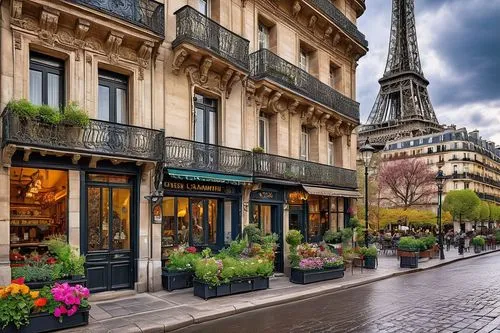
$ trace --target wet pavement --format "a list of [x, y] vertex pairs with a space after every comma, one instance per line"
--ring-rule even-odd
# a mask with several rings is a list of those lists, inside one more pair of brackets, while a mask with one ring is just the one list
[[345, 290], [332, 293], [305, 300], [243, 313], [222, 319], [193, 325], [175, 332], [179, 333], [210, 332], [224, 333], [309, 332], [468, 332], [489, 332], [500, 333], [500, 255], [487, 255], [463, 262], [459, 262], [414, 274], [404, 275]]

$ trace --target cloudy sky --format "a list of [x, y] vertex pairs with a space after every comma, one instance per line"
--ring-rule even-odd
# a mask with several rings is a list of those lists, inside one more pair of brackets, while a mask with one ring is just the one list
[[[438, 120], [443, 124], [455, 124], [459, 127], [465, 127], [469, 130], [478, 129], [483, 138], [495, 141], [500, 146], [500, 0], [415, 0], [418, 39], [421, 59], [425, 76], [430, 82], [428, 89]], [[367, 10], [359, 21], [359, 28], [366, 36], [370, 44], [370, 52], [359, 61], [357, 98], [361, 105], [361, 121], [365, 122], [370, 112], [379, 89], [378, 79], [382, 76], [387, 58], [391, 15], [391, 0], [367, 0]]]

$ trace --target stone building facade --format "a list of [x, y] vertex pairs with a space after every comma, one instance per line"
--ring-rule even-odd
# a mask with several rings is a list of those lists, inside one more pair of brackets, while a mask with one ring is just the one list
[[[443, 188], [444, 196], [450, 191], [468, 189], [472, 190], [483, 200], [489, 203], [500, 205], [500, 149], [495, 143], [481, 138], [477, 130], [469, 132], [464, 128], [458, 129], [451, 127], [442, 132], [430, 135], [401, 139], [388, 142], [380, 154], [383, 160], [387, 162], [410, 158], [417, 158], [422, 160], [432, 168], [437, 173], [439, 164], [447, 179]], [[455, 231], [462, 229], [467, 231], [472, 230], [473, 222], [468, 222], [460, 226], [459, 222], [454, 222]], [[437, 196], [431, 203], [432, 207], [437, 208]]]
[[[54, 233], [66, 234], [69, 242], [87, 256], [87, 275], [93, 292], [130, 288], [140, 291], [161, 289], [161, 269], [168, 249], [182, 243], [216, 249], [238, 236], [247, 223], [257, 223], [266, 233], [277, 232], [283, 250], [285, 232], [298, 227], [310, 241], [320, 239], [326, 229], [344, 227], [358, 193], [356, 182], [356, 138], [353, 130], [359, 123], [359, 106], [356, 100], [356, 63], [367, 51], [367, 42], [355, 25], [365, 9], [364, 0], [292, 0], [174, 0], [170, 1], [128, 0], [115, 7], [112, 1], [78, 0], [1, 0], [0, 102], [2, 118], [0, 189], [0, 285], [10, 280], [10, 265], [32, 251], [44, 251], [42, 239]], [[61, 124], [45, 124], [41, 119], [22, 120], [5, 107], [9, 101], [23, 99], [62, 108], [73, 101], [86, 110], [92, 120], [86, 128], [74, 129]], [[279, 251], [276, 270], [284, 271], [285, 251]]]

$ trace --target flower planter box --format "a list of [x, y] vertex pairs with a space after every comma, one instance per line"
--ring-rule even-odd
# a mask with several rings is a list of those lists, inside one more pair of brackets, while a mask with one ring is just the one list
[[162, 285], [164, 290], [170, 291], [187, 288], [193, 287], [193, 272], [191, 271], [169, 272], [168, 270], [162, 270]]
[[79, 276], [75, 276], [69, 279], [64, 279], [52, 281], [39, 281], [25, 282], [26, 285], [31, 289], [41, 289], [46, 286], [52, 286], [56, 283], [63, 283], [68, 282], [70, 286], [71, 285], [75, 285], [80, 284], [78, 285], [86, 286], [87, 281], [86, 277]]
[[432, 259], [432, 252], [429, 248], [428, 250], [422, 251], [419, 252], [419, 258], [427, 258]]
[[474, 249], [474, 253], [475, 253], [477, 254], [482, 252], [482, 250], [480, 246], [475, 246]]
[[418, 268], [418, 266], [419, 252], [414, 252], [404, 251], [398, 250], [398, 255], [400, 259], [400, 267], [403, 268]]
[[260, 290], [269, 289], [269, 278], [255, 277], [253, 278], [244, 278], [236, 279], [227, 284], [223, 284], [218, 286], [212, 286], [203, 282], [193, 279], [194, 295], [202, 298], [206, 300], [210, 298], [218, 297], [253, 291]]
[[26, 326], [21, 327], [19, 330], [13, 325], [9, 325], [1, 331], [4, 333], [33, 333], [48, 332], [65, 329], [87, 325], [88, 323], [90, 306], [89, 308], [78, 310], [72, 317], [64, 316], [61, 324], [58, 318], [48, 313], [38, 313], [30, 315], [30, 323]]
[[376, 269], [378, 263], [377, 258], [378, 257], [365, 257], [363, 261], [363, 268], [370, 269]]
[[326, 269], [318, 270], [302, 270], [294, 268], [291, 268], [290, 282], [298, 284], [306, 284], [323, 281], [341, 278], [345, 277], [344, 276], [344, 266], [339, 268]]

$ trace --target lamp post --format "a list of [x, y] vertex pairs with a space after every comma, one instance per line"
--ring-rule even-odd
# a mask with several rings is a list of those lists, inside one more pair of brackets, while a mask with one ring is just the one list
[[441, 206], [442, 198], [443, 188], [446, 178], [443, 171], [441, 169], [442, 165], [438, 165], [439, 169], [437, 174], [435, 178], [435, 180], [438, 190], [438, 210], [437, 214], [438, 222], [439, 236], [438, 241], [440, 249], [440, 258], [441, 260], [445, 259], [444, 252], [443, 242], [442, 223], [442, 204]]
[[368, 247], [368, 210], [368, 168], [370, 164], [373, 154], [376, 150], [370, 144], [368, 138], [365, 143], [361, 148], [360, 146], [360, 151], [365, 168], [365, 246]]

